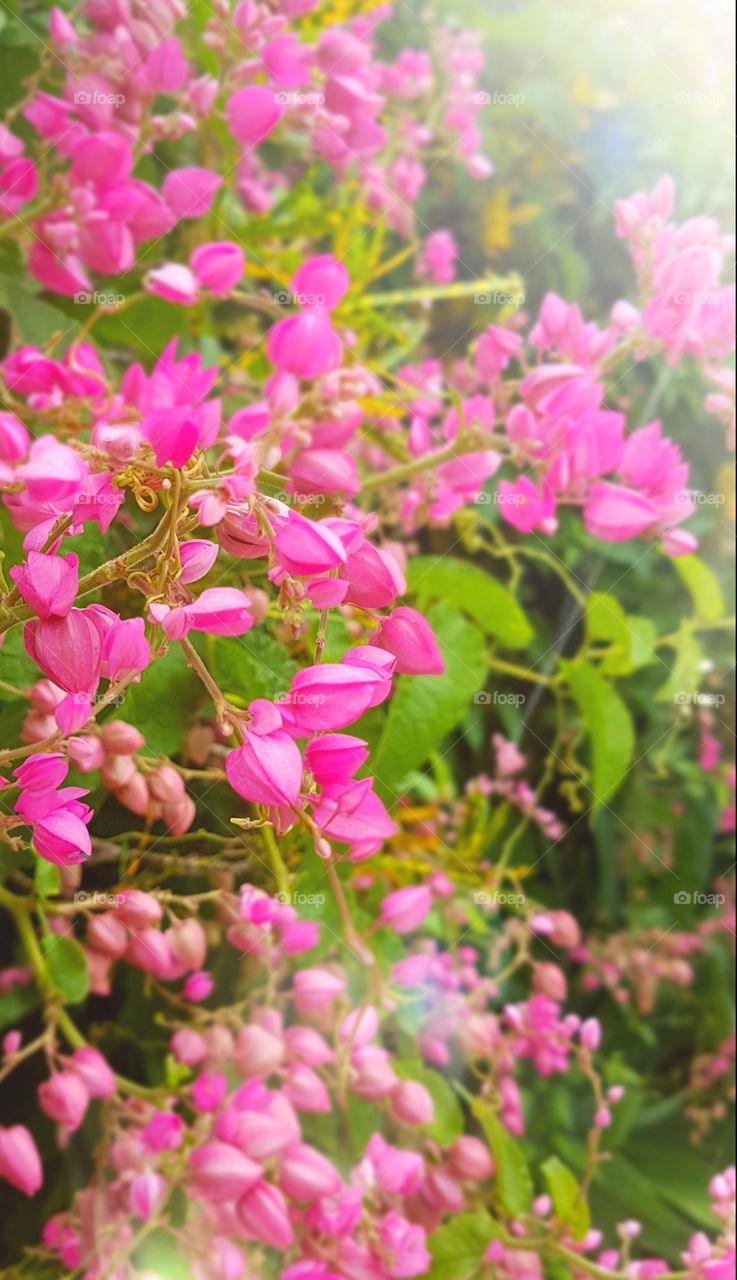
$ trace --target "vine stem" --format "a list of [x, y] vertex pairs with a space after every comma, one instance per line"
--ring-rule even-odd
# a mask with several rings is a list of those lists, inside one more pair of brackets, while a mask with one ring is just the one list
[[279, 893], [288, 897], [290, 893], [290, 876], [282, 858], [278, 843], [271, 826], [264, 825], [260, 831], [277, 884]]
[[[88, 1047], [87, 1041], [60, 1003], [60, 997], [51, 980], [45, 960], [34, 929], [32, 918], [34, 904], [32, 900], [19, 897], [0, 885], [0, 903], [12, 916], [37, 984], [46, 1004], [49, 1020], [61, 1030], [66, 1040], [73, 1049]], [[115, 1078], [119, 1089], [129, 1095], [149, 1100], [158, 1098], [158, 1091], [142, 1085], [116, 1073]]]

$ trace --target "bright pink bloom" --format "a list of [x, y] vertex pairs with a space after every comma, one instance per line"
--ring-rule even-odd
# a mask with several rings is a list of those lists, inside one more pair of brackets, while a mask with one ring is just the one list
[[308, 576], [325, 573], [346, 563], [347, 556], [343, 543], [334, 530], [325, 522], [313, 522], [296, 513], [290, 513], [289, 518], [277, 532], [274, 541], [274, 548], [279, 565], [293, 576]]
[[297, 271], [292, 279], [291, 285], [297, 303], [302, 306], [317, 306], [329, 311], [338, 306], [347, 292], [350, 284], [350, 279], [345, 266], [331, 255], [321, 255], [308, 260]]
[[520, 532], [529, 533], [538, 530], [546, 534], [554, 533], [558, 525], [555, 516], [556, 503], [548, 487], [543, 486], [542, 492], [528, 477], [521, 475], [515, 481], [501, 480], [497, 487], [497, 500], [502, 518]]
[[26, 564], [10, 568], [10, 575], [24, 600], [40, 618], [45, 619], [53, 616], [64, 617], [72, 607], [78, 587], [78, 557], [74, 552], [63, 556], [49, 555], [30, 550]]
[[244, 744], [229, 753], [226, 759], [226, 771], [231, 787], [242, 797], [254, 803], [281, 806], [294, 805], [298, 799], [302, 778], [302, 759], [298, 748], [291, 737], [281, 727], [281, 717], [277, 714], [276, 727], [270, 730], [257, 720], [249, 727]]
[[391, 685], [390, 676], [372, 666], [357, 666], [346, 663], [332, 664], [326, 663], [302, 669], [296, 674], [284, 703], [297, 730], [308, 733], [345, 728], [359, 718], [367, 709], [388, 696]]
[[162, 188], [162, 194], [168, 206], [178, 218], [198, 218], [204, 216], [210, 209], [216, 192], [222, 185], [223, 179], [218, 174], [200, 167], [194, 167], [175, 169], [166, 174]]
[[282, 371], [290, 373], [304, 380], [311, 380], [339, 368], [342, 360], [342, 346], [339, 336], [332, 327], [328, 313], [324, 308], [316, 306], [307, 308], [297, 315], [290, 316], [277, 322], [268, 335], [267, 352], [269, 359]]
[[102, 640], [96, 620], [89, 607], [85, 609], [73, 609], [63, 618], [56, 617], [27, 623], [24, 629], [24, 645], [29, 656], [56, 685], [70, 693], [93, 692], [99, 680], [102, 658]]
[[362, 739], [343, 734], [325, 734], [310, 740], [305, 751], [305, 763], [320, 786], [327, 786], [348, 782], [368, 758], [367, 743]]
[[409, 886], [387, 895], [382, 901], [379, 918], [381, 923], [399, 934], [414, 932], [421, 925], [432, 906], [432, 892], [426, 884], [421, 886]]
[[605, 483], [591, 485], [583, 513], [584, 524], [589, 533], [605, 541], [614, 542], [625, 541], [639, 536], [654, 525], [658, 517], [658, 510], [652, 501], [643, 494], [620, 485]]
[[427, 620], [415, 610], [401, 605], [382, 621], [373, 642], [391, 653], [397, 658], [396, 671], [404, 674], [423, 675], [442, 674], [446, 669], [435, 637]]
[[274, 92], [262, 86], [249, 86], [236, 91], [227, 101], [227, 116], [228, 128], [235, 138], [248, 147], [258, 144], [269, 134], [280, 120], [283, 110]]
[[190, 267], [198, 283], [210, 293], [216, 296], [225, 296], [231, 292], [242, 278], [245, 265], [245, 257], [241, 247], [232, 241], [207, 242], [197, 247], [190, 258]]
[[391, 1211], [382, 1219], [380, 1227], [380, 1240], [382, 1253], [386, 1258], [386, 1268], [389, 1275], [398, 1279], [424, 1275], [431, 1264], [431, 1257], [426, 1247], [424, 1230], [421, 1226], [413, 1225], [395, 1211]]

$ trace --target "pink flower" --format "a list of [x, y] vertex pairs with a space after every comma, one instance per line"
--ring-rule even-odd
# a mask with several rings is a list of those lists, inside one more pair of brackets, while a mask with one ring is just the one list
[[515, 481], [501, 480], [497, 487], [497, 500], [502, 518], [520, 532], [529, 533], [535, 530], [548, 534], [554, 533], [558, 525], [555, 516], [555, 501], [550, 491], [544, 486], [541, 492], [528, 477], [521, 475]]
[[248, 147], [253, 146], [263, 141], [280, 120], [283, 110], [274, 92], [262, 86], [249, 86], [236, 91], [226, 103], [228, 128], [235, 138]]
[[386, 1266], [389, 1275], [398, 1279], [423, 1275], [432, 1262], [425, 1243], [425, 1232], [421, 1226], [413, 1225], [395, 1211], [390, 1211], [380, 1222], [380, 1242], [381, 1248], [387, 1259]]
[[35, 1195], [42, 1185], [43, 1179], [42, 1165], [34, 1140], [25, 1126], [17, 1125], [8, 1128], [0, 1128], [0, 1177], [28, 1196]]
[[350, 284], [350, 279], [346, 268], [331, 255], [322, 255], [310, 259], [299, 268], [292, 279], [291, 286], [299, 305], [322, 307], [328, 312], [338, 306], [347, 292]]
[[63, 556], [49, 555], [30, 550], [26, 564], [10, 568], [10, 575], [24, 600], [40, 618], [45, 619], [53, 616], [64, 617], [72, 607], [78, 589], [78, 557], [74, 552]]
[[[84, 861], [91, 853], [91, 840], [84, 820], [76, 813], [64, 807], [48, 814], [34, 823], [33, 834], [33, 845], [39, 856], [59, 867], [74, 866]], [[93, 816], [90, 811], [88, 820]]]
[[654, 525], [658, 517], [658, 510], [652, 501], [641, 493], [623, 486], [609, 483], [599, 483], [591, 486], [583, 513], [584, 524], [589, 533], [605, 541], [618, 542], [639, 536]]
[[439, 285], [451, 283], [456, 277], [455, 263], [458, 256], [458, 246], [452, 232], [448, 230], [439, 230], [430, 234], [422, 244], [417, 264], [417, 273], [420, 278], [426, 278]]
[[413, 932], [420, 927], [432, 906], [432, 893], [427, 885], [400, 889], [386, 896], [382, 901], [379, 918], [381, 924], [400, 934]]
[[168, 206], [178, 218], [199, 218], [208, 212], [211, 206], [216, 192], [222, 185], [223, 180], [219, 175], [201, 167], [194, 166], [172, 170], [165, 177], [162, 188], [162, 194]]
[[385, 842], [396, 834], [397, 828], [382, 802], [373, 790], [373, 779], [365, 778], [342, 787], [338, 786], [329, 788], [318, 800], [313, 802], [313, 817], [325, 838], [335, 843], [348, 845], [350, 860], [356, 862], [364, 860], [380, 850]]
[[241, 247], [232, 241], [220, 241], [201, 244], [191, 255], [190, 266], [196, 280], [202, 287], [215, 296], [226, 296], [238, 283], [242, 277], [245, 266], [245, 257]]
[[435, 637], [427, 620], [415, 610], [402, 605], [384, 618], [374, 639], [375, 643], [397, 657], [396, 671], [404, 674], [423, 675], [442, 674], [446, 669]]
[[390, 675], [372, 666], [358, 666], [347, 663], [325, 664], [303, 668], [293, 679], [291, 688], [283, 702], [296, 729], [308, 733], [345, 728], [360, 717], [367, 709], [388, 697], [391, 685]]
[[308, 744], [305, 751], [305, 762], [319, 785], [326, 786], [348, 782], [368, 758], [367, 744], [364, 740], [344, 734], [328, 734], [313, 738]]
[[[302, 759], [298, 748], [292, 738], [282, 728], [282, 718], [271, 704], [258, 702], [251, 704], [251, 711], [256, 713], [256, 718], [249, 727], [244, 744], [229, 753], [226, 759], [226, 771], [231, 787], [242, 797], [254, 803], [281, 806], [294, 805], [298, 799], [302, 778]], [[264, 714], [264, 709], [268, 709], [273, 715]]]
[[267, 341], [267, 356], [281, 371], [291, 373], [304, 380], [311, 380], [339, 368], [342, 360], [342, 345], [340, 339], [330, 323], [328, 312], [322, 307], [315, 306], [307, 308], [297, 315], [287, 317], [279, 321], [270, 331]]
[[186, 266], [172, 262], [153, 269], [145, 275], [144, 284], [148, 292], [167, 301], [182, 305], [191, 305], [197, 300], [198, 282], [192, 271]]
[[27, 623], [24, 629], [24, 644], [29, 657], [56, 685], [70, 693], [92, 692], [97, 686], [100, 676], [102, 657], [102, 637], [94, 615], [89, 608], [73, 609], [63, 618], [55, 617]]

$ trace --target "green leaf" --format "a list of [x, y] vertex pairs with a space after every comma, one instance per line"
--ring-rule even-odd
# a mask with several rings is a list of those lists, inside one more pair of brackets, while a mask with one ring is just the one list
[[372, 772], [377, 780], [377, 788], [385, 799], [390, 798], [411, 771], [424, 763], [444, 738], [464, 717], [476, 692], [482, 689], [486, 674], [486, 658], [484, 640], [478, 628], [458, 614], [448, 603], [439, 603], [430, 610], [428, 617], [441, 649], [446, 668], [442, 676], [399, 676], [372, 765]]
[[635, 732], [629, 711], [613, 685], [590, 663], [579, 660], [572, 661], [560, 659], [560, 668], [564, 678], [579, 707], [583, 723], [591, 743], [592, 763], [592, 817], [616, 793], [627, 774], [634, 756]]
[[61, 885], [61, 878], [59, 868], [39, 857], [36, 862], [34, 874], [34, 882], [37, 893], [41, 897], [46, 898], [58, 895]]
[[117, 717], [135, 725], [145, 737], [147, 746], [153, 751], [169, 755], [175, 754], [181, 747], [185, 731], [204, 695], [198, 679], [188, 666], [182, 650], [174, 643], [169, 645], [166, 653], [143, 672], [140, 684], [130, 686], [120, 707], [114, 710]]
[[670, 676], [658, 690], [655, 696], [658, 702], [674, 702], [678, 705], [690, 704], [703, 682], [703, 653], [701, 645], [688, 620], [684, 619], [676, 633], [673, 647], [675, 654]]
[[430, 1125], [424, 1126], [422, 1130], [428, 1137], [444, 1146], [449, 1145], [462, 1135], [464, 1130], [463, 1114], [455, 1094], [446, 1080], [438, 1073], [415, 1062], [394, 1062], [394, 1069], [401, 1079], [416, 1081], [425, 1087], [432, 1098], [435, 1114], [434, 1120]]
[[211, 662], [213, 677], [225, 695], [238, 704], [246, 706], [253, 698], [271, 699], [288, 690], [298, 667], [280, 643], [261, 627], [241, 637], [217, 638], [208, 650], [207, 657]]
[[624, 675], [656, 659], [653, 649], [656, 638], [655, 628], [648, 618], [634, 616], [628, 617], [616, 598], [604, 592], [592, 592], [588, 598], [585, 617], [586, 638], [590, 643], [605, 642], [608, 647], [601, 654], [600, 669], [609, 675]]
[[434, 1232], [428, 1241], [432, 1260], [427, 1280], [466, 1280], [478, 1271], [489, 1245], [498, 1234], [498, 1229], [489, 1215], [482, 1211], [458, 1215]]
[[476, 565], [455, 557], [420, 556], [412, 560], [408, 567], [408, 591], [417, 596], [422, 609], [422, 602], [431, 599], [442, 600], [459, 608], [475, 621], [487, 635], [497, 638], [507, 647], [513, 649], [526, 648], [533, 636], [533, 629], [525, 613], [510, 590]]
[[566, 1165], [555, 1156], [551, 1156], [542, 1164], [541, 1169], [551, 1196], [556, 1216], [560, 1222], [569, 1227], [575, 1240], [582, 1240], [590, 1227], [590, 1211], [576, 1178]]
[[691, 595], [696, 611], [700, 618], [708, 622], [718, 622], [724, 615], [725, 608], [722, 590], [715, 574], [697, 554], [674, 558], [673, 563], [683, 582]]
[[48, 933], [44, 958], [49, 977], [54, 987], [68, 1004], [78, 1004], [85, 1000], [89, 991], [89, 982], [87, 964], [83, 951], [77, 942], [70, 936], [60, 936]]
[[495, 1185], [502, 1208], [512, 1218], [528, 1212], [533, 1196], [533, 1181], [524, 1154], [520, 1146], [499, 1120], [490, 1105], [476, 1098], [472, 1104], [472, 1109], [482, 1128], [496, 1164]]
[[0, 994], [0, 1029], [7, 1027], [14, 1027], [24, 1018], [39, 1005], [41, 997], [37, 986], [32, 981], [25, 984], [15, 984], [6, 991]]

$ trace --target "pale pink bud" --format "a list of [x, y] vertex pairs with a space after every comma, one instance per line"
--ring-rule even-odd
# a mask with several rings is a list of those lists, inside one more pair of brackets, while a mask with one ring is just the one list
[[300, 1201], [311, 1202], [322, 1197], [335, 1194], [341, 1186], [341, 1178], [329, 1160], [314, 1148], [306, 1144], [297, 1144], [286, 1152], [279, 1168], [279, 1185], [288, 1197]]
[[173, 835], [181, 835], [188, 831], [191, 827], [196, 815], [196, 807], [194, 802], [188, 794], [173, 802], [165, 803], [162, 810], [162, 817], [169, 833]]
[[104, 748], [106, 752], [117, 755], [132, 755], [142, 749], [145, 745], [145, 740], [142, 734], [132, 725], [120, 720], [114, 720], [105, 723], [102, 727], [100, 737]]
[[176, 1060], [184, 1065], [191, 1066], [196, 1065], [203, 1060], [206, 1055], [207, 1049], [206, 1043], [199, 1033], [189, 1028], [181, 1028], [174, 1034], [170, 1043], [171, 1052]]
[[90, 1100], [88, 1091], [82, 1079], [76, 1074], [70, 1071], [63, 1071], [57, 1073], [38, 1087], [38, 1097], [41, 1110], [51, 1119], [71, 1131], [77, 1130], [83, 1120]]
[[180, 543], [179, 550], [181, 569], [179, 579], [182, 583], [187, 584], [200, 580], [208, 573], [215, 563], [219, 550], [218, 544], [205, 539], [196, 539]]
[[147, 1221], [151, 1218], [162, 1199], [166, 1189], [166, 1184], [162, 1176], [150, 1169], [134, 1176], [131, 1182], [129, 1192], [129, 1202], [132, 1213], [143, 1221]]
[[351, 1057], [352, 1089], [358, 1096], [372, 1100], [378, 1100], [391, 1094], [397, 1085], [397, 1077], [391, 1065], [387, 1052], [379, 1046], [367, 1045], [355, 1051]]
[[327, 970], [318, 968], [309, 968], [297, 972], [294, 977], [293, 998], [295, 1005], [300, 1012], [312, 1011], [324, 1008], [345, 991], [345, 979]]
[[33, 1138], [28, 1130], [21, 1124], [6, 1129], [0, 1127], [0, 1177], [28, 1196], [35, 1195], [41, 1187], [43, 1180], [43, 1173], [40, 1158]]
[[602, 1107], [596, 1111], [593, 1122], [596, 1129], [605, 1129], [611, 1126], [612, 1120], [611, 1113], [607, 1107]]
[[234, 1057], [239, 1070], [244, 1077], [268, 1076], [280, 1066], [284, 1057], [284, 1046], [281, 1040], [255, 1024], [244, 1026], [237, 1035], [234, 1053]]
[[144, 817], [148, 815], [152, 807], [155, 803], [150, 796], [146, 779], [142, 773], [136, 772], [127, 783], [116, 791], [116, 797], [122, 806], [138, 816]]
[[282, 1193], [276, 1188], [265, 1182], [260, 1182], [244, 1195], [237, 1205], [238, 1215], [247, 1232], [253, 1237], [279, 1250], [286, 1250], [293, 1244], [294, 1235], [286, 1202]]
[[400, 889], [390, 894], [382, 901], [379, 918], [381, 923], [399, 934], [411, 933], [421, 925], [432, 906], [432, 894], [428, 885]]
[[284, 1093], [289, 1100], [298, 1110], [313, 1113], [329, 1113], [332, 1109], [330, 1098], [326, 1087], [320, 1076], [310, 1067], [303, 1063], [292, 1063], [288, 1069], [284, 1085]]
[[262, 1168], [236, 1148], [223, 1142], [211, 1141], [191, 1153], [189, 1160], [189, 1166], [192, 1173], [194, 1189], [207, 1199], [216, 1202], [231, 1201], [241, 1196], [257, 1183], [262, 1175]]
[[214, 982], [212, 976], [207, 971], [201, 970], [189, 975], [183, 985], [182, 991], [185, 998], [194, 1003], [199, 1003], [209, 998], [214, 988]]
[[106, 1098], [114, 1095], [117, 1087], [115, 1077], [107, 1062], [101, 1053], [91, 1046], [85, 1046], [76, 1050], [69, 1061], [69, 1067], [83, 1082], [90, 1097], [95, 1098]]
[[166, 979], [171, 969], [172, 957], [166, 939], [163, 934], [153, 928], [149, 927], [135, 932], [129, 942], [126, 954], [127, 961], [134, 966], [162, 978]]
[[415, 1081], [402, 1081], [392, 1095], [391, 1106], [393, 1116], [400, 1123], [408, 1125], [424, 1125], [431, 1124], [434, 1118], [434, 1108], [431, 1096], [423, 1085]]
[[557, 946], [568, 948], [579, 945], [581, 936], [579, 924], [569, 912], [562, 910], [557, 910], [550, 913], [550, 918], [553, 923], [553, 929], [550, 934], [550, 940]]
[[313, 1067], [323, 1065], [333, 1060], [334, 1056], [333, 1051], [322, 1036], [312, 1028], [304, 1026], [294, 1026], [287, 1029], [284, 1036], [286, 1047], [290, 1056], [300, 1059], [305, 1064]]
[[118, 958], [124, 954], [128, 943], [128, 935], [125, 925], [111, 912], [105, 912], [90, 919], [87, 926], [87, 941], [89, 946], [113, 958]]
[[68, 740], [67, 749], [69, 759], [80, 772], [87, 773], [99, 770], [105, 758], [103, 745], [98, 737], [90, 735], [85, 735], [77, 737], [73, 737]]
[[567, 984], [565, 975], [558, 965], [551, 962], [544, 962], [535, 965], [532, 977], [532, 985], [535, 991], [546, 996], [550, 999], [559, 1002], [565, 1000], [567, 993]]
[[181, 798], [185, 792], [185, 785], [181, 776], [172, 766], [162, 765], [147, 774], [147, 780], [150, 792], [158, 802], [165, 803], [175, 801]]
[[170, 950], [177, 961], [188, 969], [200, 969], [204, 962], [207, 951], [207, 939], [202, 925], [194, 917], [179, 922], [166, 931], [166, 936]]
[[601, 1041], [601, 1027], [597, 1018], [590, 1018], [585, 1020], [580, 1029], [579, 1035], [580, 1041], [583, 1047], [590, 1051], [595, 1051], [599, 1048]]
[[110, 790], [118, 790], [127, 786], [133, 779], [136, 773], [136, 767], [132, 755], [115, 755], [109, 754], [104, 759], [101, 769], [101, 782]]
[[157, 923], [161, 920], [163, 913], [162, 907], [158, 900], [149, 894], [137, 889], [128, 889], [122, 891], [118, 896], [117, 912], [120, 919], [132, 929], [139, 929]]
[[472, 1136], [462, 1136], [454, 1141], [449, 1153], [448, 1166], [451, 1172], [456, 1178], [467, 1181], [481, 1182], [491, 1177], [494, 1172], [494, 1163], [488, 1149], [482, 1141]]

